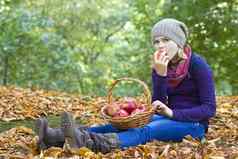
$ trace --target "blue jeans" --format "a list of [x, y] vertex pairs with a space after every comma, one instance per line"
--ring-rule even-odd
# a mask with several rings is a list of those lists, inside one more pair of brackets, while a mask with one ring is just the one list
[[205, 134], [205, 129], [203, 125], [197, 122], [183, 122], [172, 120], [163, 116], [158, 115], [154, 115], [151, 120], [152, 121], [145, 126], [140, 128], [131, 128], [127, 130], [119, 130], [114, 127], [110, 124], [104, 125], [103, 126], [91, 127], [89, 129], [90, 132], [103, 133], [117, 133], [119, 139], [121, 144], [120, 145], [121, 148], [124, 148], [132, 146], [136, 146], [140, 144], [146, 144], [144, 143], [157, 139], [155, 140], [164, 141], [181, 141], [185, 135], [190, 135], [194, 138], [203, 138]]

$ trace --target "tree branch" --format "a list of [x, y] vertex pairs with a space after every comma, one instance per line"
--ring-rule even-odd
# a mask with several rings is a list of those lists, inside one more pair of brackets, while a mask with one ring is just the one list
[[108, 42], [109, 38], [111, 37], [122, 29], [126, 23], [121, 24], [118, 28], [117, 28], [106, 36], [104, 41], [107, 42]]

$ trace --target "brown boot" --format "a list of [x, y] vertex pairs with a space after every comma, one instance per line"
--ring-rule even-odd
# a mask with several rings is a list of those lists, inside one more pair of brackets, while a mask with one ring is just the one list
[[76, 148], [79, 147], [79, 146], [77, 142], [76, 135], [76, 131], [75, 124], [73, 118], [71, 114], [67, 112], [63, 112], [61, 115], [61, 128], [63, 132], [65, 138], [68, 142], [72, 148]]
[[53, 146], [58, 147], [63, 147], [64, 141], [64, 135], [61, 129], [57, 128], [53, 129], [53, 128], [48, 127], [48, 123], [47, 119], [43, 118], [40, 118], [36, 120], [35, 127], [36, 132], [39, 137], [38, 144], [39, 149], [46, 149]]
[[75, 148], [86, 147], [91, 148], [93, 143], [93, 142], [90, 137], [88, 133], [87, 132], [87, 127], [81, 125], [78, 127], [75, 126], [75, 123], [71, 114], [67, 112], [63, 112], [61, 115], [61, 128], [63, 132], [65, 138], [70, 146], [70, 147]]
[[116, 133], [110, 133], [104, 134], [88, 132], [86, 129], [82, 130], [75, 128], [74, 120], [73, 119], [71, 114], [66, 112], [64, 112], [61, 117], [62, 117], [62, 122], [61, 126], [64, 133], [65, 138], [68, 142], [71, 147], [75, 148], [86, 147], [90, 149], [95, 152], [100, 152], [105, 153], [109, 152], [114, 149], [119, 148], [119, 141], [118, 137]]

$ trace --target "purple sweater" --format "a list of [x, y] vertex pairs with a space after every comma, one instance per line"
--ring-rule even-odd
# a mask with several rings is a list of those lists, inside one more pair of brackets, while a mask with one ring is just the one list
[[159, 76], [153, 69], [152, 74], [152, 80], [153, 90], [152, 101], [159, 100], [165, 104], [173, 110], [173, 119], [178, 121], [199, 122], [205, 126], [206, 132], [208, 128], [208, 120], [215, 115], [216, 109], [216, 105], [214, 83], [213, 78], [212, 71], [206, 61], [198, 55], [194, 53], [192, 53], [188, 74], [178, 86], [174, 88], [169, 87], [167, 83], [167, 77]]

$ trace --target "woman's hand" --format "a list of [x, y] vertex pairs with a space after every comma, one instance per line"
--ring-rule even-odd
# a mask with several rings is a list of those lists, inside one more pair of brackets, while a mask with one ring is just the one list
[[164, 50], [163, 52], [156, 51], [153, 56], [152, 65], [152, 66], [155, 70], [158, 75], [163, 76], [167, 76], [167, 67], [169, 62], [169, 58]]
[[155, 109], [158, 114], [166, 116], [170, 118], [174, 117], [173, 116], [173, 111], [163, 103], [158, 100], [157, 100], [153, 102], [152, 105]]

